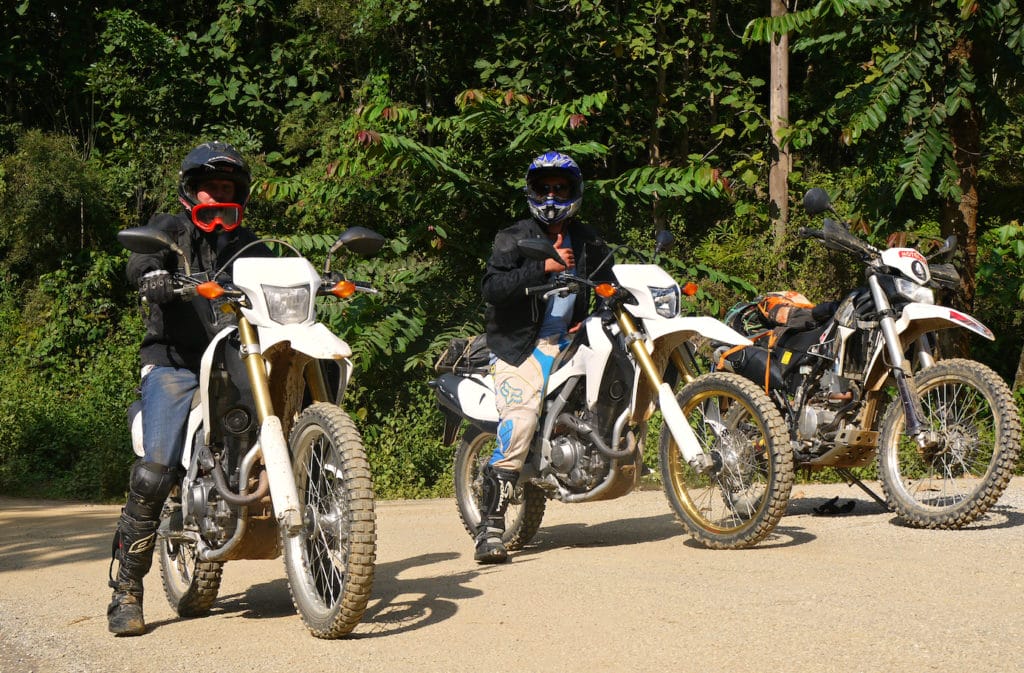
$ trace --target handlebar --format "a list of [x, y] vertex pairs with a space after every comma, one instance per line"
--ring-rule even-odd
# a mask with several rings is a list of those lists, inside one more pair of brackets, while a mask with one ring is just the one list
[[531, 287], [525, 289], [525, 293], [527, 296], [531, 296], [539, 294], [545, 294], [548, 292], [566, 287], [566, 283], [558, 282], [554, 282], [543, 285]]
[[824, 231], [800, 226], [797, 232], [797, 236], [804, 239], [813, 238], [825, 241]]
[[369, 281], [358, 281], [354, 280], [350, 282], [352, 282], [355, 287], [357, 292], [376, 294], [380, 292], [377, 289], [373, 287]]

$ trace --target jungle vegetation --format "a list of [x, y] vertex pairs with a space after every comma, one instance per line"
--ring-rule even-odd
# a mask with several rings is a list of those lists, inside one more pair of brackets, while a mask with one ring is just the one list
[[[795, 237], [797, 226], [815, 226], [798, 205], [810, 186], [827, 188], [839, 212], [875, 243], [902, 241], [927, 248], [952, 232], [962, 241], [955, 261], [965, 281], [951, 301], [992, 327], [996, 343], [972, 339], [962, 346], [1020, 388], [1024, 281], [1024, 26], [1017, 0], [816, 0], [771, 18], [770, 2], [725, 3], [712, 0], [222, 0], [218, 2], [132, 0], [8, 0], [0, 19], [0, 456], [0, 493], [98, 500], [123, 499], [131, 455], [124, 415], [138, 381], [137, 346], [143, 333], [136, 297], [123, 278], [127, 253], [116, 244], [116, 232], [178, 207], [174, 194], [178, 165], [188, 149], [205, 140], [228, 140], [249, 158], [255, 178], [246, 224], [261, 234], [287, 238], [317, 261], [346, 226], [368, 225], [388, 237], [385, 252], [372, 260], [345, 259], [354, 276], [372, 281], [381, 294], [329, 306], [326, 319], [357, 353], [357, 377], [348, 404], [362, 431], [381, 498], [450, 495], [451, 450], [440, 445], [441, 420], [427, 387], [435, 358], [451, 337], [481, 332], [480, 276], [495, 231], [527, 213], [521, 183], [530, 158], [547, 149], [566, 150], [581, 164], [587, 181], [582, 216], [613, 241], [646, 246], [657, 229], [671, 230], [680, 242], [666, 263], [678, 280], [696, 280], [702, 289], [686, 310], [720, 316], [734, 303], [768, 290], [795, 288], [814, 300], [831, 299], [860, 280], [851, 262]], [[769, 115], [769, 48], [782, 34], [788, 36], [788, 117], [773, 137]], [[780, 222], [768, 205], [767, 174], [779, 142], [788, 155], [788, 219]]]

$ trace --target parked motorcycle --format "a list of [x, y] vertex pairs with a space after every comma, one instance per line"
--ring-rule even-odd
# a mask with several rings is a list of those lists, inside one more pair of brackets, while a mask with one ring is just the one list
[[[648, 422], [657, 409], [662, 417], [659, 457], [663, 485], [670, 504], [691, 536], [709, 548], [738, 548], [753, 546], [769, 534], [786, 509], [793, 478], [792, 455], [783, 419], [764, 393], [736, 374], [714, 373], [697, 376], [684, 345], [697, 336], [738, 345], [750, 341], [712, 317], [680, 317], [681, 291], [670, 275], [654, 263], [613, 264], [614, 282], [600, 283], [568, 273], [559, 274], [553, 282], [525, 291], [545, 302], [551, 296], [592, 288], [599, 300], [598, 308], [579, 325], [567, 347], [555, 359], [547, 382], [538, 429], [511, 499], [502, 542], [512, 551], [528, 543], [540, 527], [548, 498], [569, 504], [614, 499], [637, 489], [645, 472], [643, 456]], [[481, 473], [493, 453], [498, 418], [489, 353], [479, 338], [438, 363], [439, 378], [431, 382], [445, 417], [444, 443], [451, 446], [464, 423], [466, 427], [454, 458], [455, 491], [460, 519], [472, 537], [480, 520]], [[517, 243], [523, 255], [532, 259], [560, 259], [548, 239], [529, 239]], [[646, 261], [644, 254], [622, 246], [614, 254]], [[663, 231], [654, 254], [671, 247], [671, 235]], [[690, 381], [676, 393], [672, 392], [678, 376]]]
[[[349, 346], [316, 319], [315, 297], [329, 294], [341, 297], [374, 290], [330, 270], [331, 256], [343, 248], [366, 257], [378, 251], [385, 239], [362, 226], [349, 229], [333, 244], [322, 277], [294, 246], [273, 238], [248, 244], [214, 274], [193, 274], [181, 249], [161, 232], [145, 226], [119, 232], [119, 242], [133, 252], [151, 253], [170, 248], [184, 261], [184, 273], [174, 274], [175, 292], [187, 300], [200, 295], [227, 318], [202, 356], [199, 391], [188, 420], [181, 465], [183, 475], [163, 506], [157, 544], [164, 592], [173, 609], [183, 618], [207, 614], [218, 595], [224, 563], [234, 559], [273, 559], [282, 554], [293, 602], [305, 625], [318, 638], [337, 638], [350, 632], [361, 619], [371, 591], [375, 557], [374, 496], [370, 470], [359, 433], [340, 405], [353, 368]], [[246, 250], [267, 243], [279, 245], [295, 257], [246, 257]], [[141, 455], [141, 432], [132, 431], [136, 452]], [[232, 268], [230, 281], [223, 272]]]
[[[821, 241], [826, 248], [855, 256], [866, 266], [866, 284], [849, 292], [841, 301], [817, 306], [810, 320], [801, 325], [777, 326], [760, 322], [753, 304], [736, 305], [726, 320], [755, 340], [758, 345], [738, 350], [723, 344], [718, 357], [720, 368], [741, 373], [765, 387], [785, 417], [794, 446], [797, 467], [812, 471], [833, 467], [913, 527], [959, 528], [975, 520], [997, 501], [1009, 482], [1019, 454], [1021, 427], [1010, 389], [994, 371], [978, 362], [965, 359], [934, 359], [934, 331], [959, 328], [992, 340], [994, 334], [973, 316], [935, 303], [935, 289], [957, 287], [960, 280], [952, 264], [936, 264], [914, 248], [877, 249], [850, 232], [849, 228], [826, 216], [821, 230], [800, 228], [799, 236]], [[816, 188], [805, 193], [804, 208], [811, 214], [835, 213], [826, 191]], [[850, 470], [870, 465], [876, 459], [884, 501]], [[931, 257], [949, 254], [956, 246], [952, 236]]]

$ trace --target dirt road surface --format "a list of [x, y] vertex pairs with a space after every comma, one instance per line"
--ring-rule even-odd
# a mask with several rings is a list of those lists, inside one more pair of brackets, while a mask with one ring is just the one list
[[[841, 485], [798, 486], [788, 511], [773, 537], [750, 551], [709, 551], [692, 542], [673, 518], [661, 491], [638, 492], [612, 502], [577, 505], [551, 504], [535, 543], [501, 567], [480, 567], [472, 562], [470, 539], [461, 527], [453, 500], [378, 502], [378, 561], [373, 596], [364, 620], [346, 640], [322, 641], [309, 636], [289, 601], [282, 560], [228, 562], [220, 596], [210, 617], [179, 620], [164, 600], [157, 565], [146, 579], [148, 635], [117, 640], [106, 632], [105, 614], [110, 537], [118, 507], [0, 499], [0, 672], [34, 673], [210, 671], [218, 673], [337, 672], [434, 672], [547, 671], [595, 673], [628, 671], [727, 672], [956, 672], [1019, 671], [1024, 669], [1024, 480], [1017, 480], [985, 519], [959, 532], [907, 529], [858, 489]], [[851, 514], [817, 517], [812, 510], [834, 496], [857, 502]]]

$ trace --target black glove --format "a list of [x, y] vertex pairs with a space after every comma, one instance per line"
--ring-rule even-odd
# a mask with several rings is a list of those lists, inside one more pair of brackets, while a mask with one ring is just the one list
[[151, 304], [163, 304], [168, 302], [174, 298], [174, 288], [170, 274], [165, 270], [157, 270], [146, 273], [142, 278], [139, 285], [139, 293]]

